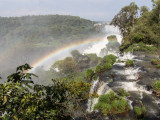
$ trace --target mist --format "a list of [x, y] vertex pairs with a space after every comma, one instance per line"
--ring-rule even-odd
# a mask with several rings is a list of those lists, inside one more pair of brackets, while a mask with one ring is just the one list
[[[50, 53], [69, 44], [88, 39], [95, 39], [101, 37], [103, 38], [104, 34], [102, 31], [103, 26], [95, 27], [96, 22], [80, 18], [80, 17], [69, 16], [57, 15], [45, 15], [43, 16], [35, 16], [13, 17], [8, 18], [4, 17], [0, 17], [0, 53], [1, 54], [0, 59], [0, 74], [4, 81], [5, 79], [6, 81], [6, 77], [12, 73], [15, 72], [16, 68], [17, 67], [26, 63], [27, 63], [32, 66], [32, 64], [36, 63], [37, 61], [45, 56]], [[70, 52], [75, 49], [77, 49], [80, 51], [89, 45], [89, 44], [81, 46], [80, 46], [64, 51], [63, 52], [56, 55], [51, 59], [47, 61], [46, 65], [38, 66], [41, 68], [45, 68], [43, 69], [48, 70], [53, 63], [58, 60], [63, 59], [68, 56], [70, 56]]]

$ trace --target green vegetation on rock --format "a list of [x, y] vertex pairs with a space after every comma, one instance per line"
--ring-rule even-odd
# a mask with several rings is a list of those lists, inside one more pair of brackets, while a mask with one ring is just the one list
[[143, 119], [146, 112], [146, 110], [145, 106], [139, 107], [140, 106], [135, 106], [134, 109], [135, 114], [137, 119]]
[[117, 42], [117, 37], [115, 35], [111, 35], [107, 37], [108, 41], [113, 41]]
[[87, 69], [86, 72], [86, 79], [90, 81], [91, 81], [94, 75], [94, 71], [91, 69]]
[[126, 97], [125, 96], [127, 97], [130, 96], [129, 92], [127, 92], [122, 88], [120, 88], [118, 92], [120, 96]]
[[129, 60], [125, 61], [125, 63], [126, 67], [130, 67], [134, 65], [134, 64], [133, 60]]
[[[141, 42], [139, 43], [135, 43], [128, 47], [125, 51], [126, 52], [131, 52], [138, 51], [149, 52], [153, 52], [157, 51], [157, 48], [151, 45], [149, 45], [145, 44]], [[121, 50], [123, 47], [124, 46], [121, 46]]]
[[117, 57], [111, 54], [112, 55], [107, 55], [102, 58], [100, 64], [97, 65], [95, 69], [95, 72], [98, 73], [98, 74], [106, 71], [112, 69], [113, 64], [117, 61], [116, 60]]
[[101, 95], [98, 102], [94, 107], [95, 110], [101, 110], [104, 115], [111, 115], [120, 114], [127, 113], [130, 109], [130, 107], [128, 103], [124, 98], [117, 95], [112, 91], [111, 92], [107, 93], [109, 94]]
[[160, 68], [160, 59], [152, 59], [151, 63], [154, 65], [156, 65], [156, 67]]
[[156, 80], [158, 81], [155, 81], [153, 85], [153, 89], [156, 91], [159, 91], [160, 93], [160, 80]]

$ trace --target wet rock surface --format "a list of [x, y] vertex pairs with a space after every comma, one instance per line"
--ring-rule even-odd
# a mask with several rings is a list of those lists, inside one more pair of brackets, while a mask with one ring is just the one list
[[[141, 52], [137, 52], [135, 53], [134, 54], [134, 59], [133, 57], [134, 62], [134, 66], [132, 67], [125, 67], [125, 65], [124, 61], [119, 63], [115, 63], [113, 66], [112, 71], [106, 72], [101, 75], [100, 80], [106, 82], [109, 87], [110, 88], [116, 92], [118, 93], [119, 88], [123, 88], [124, 89], [130, 93], [130, 97], [127, 98], [131, 103], [132, 108], [137, 104], [137, 101], [141, 102], [146, 108], [146, 115], [144, 119], [147, 120], [160, 120], [160, 98], [156, 97], [152, 92], [153, 92], [152, 86], [153, 82], [159, 79], [160, 77], [160, 69], [158, 68], [157, 68], [151, 64], [151, 60], [154, 58], [159, 58], [159, 55], [147, 54], [145, 54]], [[136, 119], [134, 113], [133, 109], [131, 109], [130, 113], [129, 113], [128, 117], [124, 116], [115, 116], [115, 118], [114, 118], [110, 117], [108, 118], [115, 120], [117, 117], [121, 119], [127, 119], [134, 120]], [[113, 73], [112, 78], [109, 73]], [[95, 114], [93, 113], [92, 113], [90, 114]]]

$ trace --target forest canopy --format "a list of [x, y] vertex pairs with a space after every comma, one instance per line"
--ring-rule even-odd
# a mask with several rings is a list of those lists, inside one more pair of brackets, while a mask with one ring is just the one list
[[[120, 10], [120, 11], [113, 19], [111, 23], [111, 24], [119, 27], [123, 36], [123, 43], [121, 47], [121, 50], [125, 50], [130, 51], [130, 50], [147, 51], [155, 51], [155, 49], [154, 47], [159, 47], [160, 43], [160, 6], [160, 0], [151, 1], [153, 2], [153, 9], [149, 11], [149, 10], [146, 6], [142, 6], [140, 9], [135, 3], [131, 3], [130, 5], [126, 6]], [[152, 47], [148, 47], [150, 44]], [[140, 14], [140, 15], [138, 14], [139, 12]], [[142, 45], [143, 43], [143, 47], [142, 47]]]

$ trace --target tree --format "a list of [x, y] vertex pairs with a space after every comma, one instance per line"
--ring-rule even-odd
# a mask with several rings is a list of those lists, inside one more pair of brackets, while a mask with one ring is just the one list
[[86, 55], [84, 55], [80, 54], [78, 50], [73, 50], [71, 53], [73, 57], [77, 64], [77, 68], [80, 68], [78, 69], [82, 71], [90, 66], [89, 65], [88, 63], [90, 62], [90, 58]]
[[70, 52], [72, 53], [71, 54], [76, 61], [78, 61], [79, 58], [82, 57], [82, 56], [78, 50], [74, 50]]
[[160, 0], [152, 0], [154, 8], [154, 10], [156, 13], [159, 20], [157, 21], [160, 21]]
[[75, 72], [76, 68], [76, 64], [75, 60], [71, 57], [66, 57], [61, 63], [60, 65], [59, 63], [59, 68], [61, 72], [65, 74], [69, 74], [72, 73], [73, 74]]
[[133, 2], [128, 6], [126, 6], [120, 10], [120, 12], [116, 15], [115, 16], [112, 20], [111, 23], [111, 25], [118, 26], [121, 31], [122, 35], [124, 36], [124, 35], [129, 33], [130, 32], [130, 28], [133, 27], [134, 24], [137, 17], [139, 7], [138, 9], [138, 6]]
[[[23, 78], [15, 82], [15, 77], [14, 80], [10, 79], [12, 81], [1, 84], [0, 85], [0, 119], [5, 120], [20, 120], [37, 119], [44, 120], [48, 119], [57, 120], [69, 120], [75, 117], [74, 115], [77, 110], [82, 107], [80, 105], [86, 101], [89, 97], [89, 90], [91, 85], [87, 83], [82, 82], [78, 82], [72, 81], [68, 79], [56, 79], [52, 80], [52, 84], [48, 86], [40, 85], [34, 85], [33, 83], [33, 88], [32, 90], [25, 86], [21, 86], [21, 80], [22, 82]], [[22, 68], [24, 67], [19, 67], [16, 69]], [[25, 72], [24, 75], [26, 74]]]
[[149, 8], [146, 6], [142, 6], [140, 9], [140, 15], [143, 15], [144, 13], [149, 11]]
[[95, 74], [93, 70], [91, 69], [87, 69], [86, 72], [86, 79], [89, 81], [91, 81], [93, 77]]

